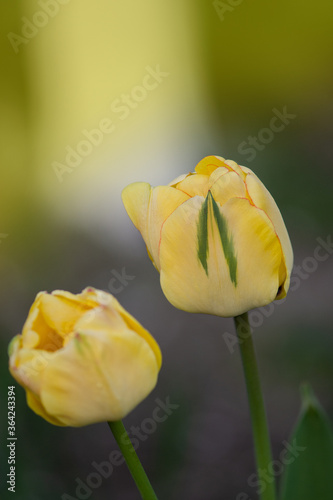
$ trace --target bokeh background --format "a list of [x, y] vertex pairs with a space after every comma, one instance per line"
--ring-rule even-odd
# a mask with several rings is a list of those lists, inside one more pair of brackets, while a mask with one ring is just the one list
[[[222, 333], [233, 332], [233, 320], [200, 315], [193, 316], [172, 307], [161, 293], [158, 274], [147, 257], [143, 241], [124, 211], [120, 192], [129, 182], [145, 180], [155, 186], [191, 170], [205, 155], [218, 154], [252, 168], [273, 194], [282, 212], [293, 244], [299, 282], [283, 304], [275, 304], [270, 313], [253, 315], [254, 331], [275, 457], [282, 451], [300, 409], [299, 385], [308, 380], [330, 417], [333, 418], [332, 255], [326, 251], [327, 260], [313, 262], [318, 237], [326, 241], [332, 230], [333, 45], [332, 40], [333, 6], [332, 2], [243, 0], [226, 2], [156, 1], [25, 0], [1, 3], [1, 180], [0, 184], [1, 364], [1, 427], [2, 493], [6, 499], [6, 417], [7, 385], [14, 383], [7, 369], [7, 344], [21, 330], [34, 296], [41, 290], [65, 289], [75, 293], [90, 285], [115, 293], [120, 302], [150, 330], [162, 348], [164, 362], [157, 387], [151, 395], [125, 419], [125, 426], [140, 425], [154, 411], [156, 397], [180, 405], [139, 447], [138, 452], [161, 499], [211, 500], [244, 498], [257, 499], [256, 489], [247, 480], [255, 470], [249, 414], [238, 349], [231, 353]], [[16, 500], [34, 500], [75, 498], [76, 478], [84, 480], [94, 470], [91, 463], [106, 460], [116, 445], [106, 423], [78, 429], [53, 427], [27, 409], [24, 391], [17, 385], [17, 429]], [[134, 500], [139, 496], [124, 464], [88, 496], [97, 500], [109, 499]], [[269, 128], [276, 111], [288, 115], [279, 133]], [[92, 136], [96, 144], [81, 145], [81, 141], [101, 125], [108, 131]], [[124, 285], [112, 279], [124, 269], [133, 278]]]

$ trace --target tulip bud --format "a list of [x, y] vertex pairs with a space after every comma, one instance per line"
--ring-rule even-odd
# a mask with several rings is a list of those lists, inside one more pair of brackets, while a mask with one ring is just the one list
[[161, 362], [161, 355], [159, 347], [151, 335], [126, 311], [112, 295], [92, 288], [86, 288], [81, 294], [75, 295], [64, 291], [40, 292], [31, 308], [21, 334], [14, 337], [9, 346], [9, 364], [11, 375], [26, 389], [27, 403], [34, 412], [53, 424], [63, 426], [81, 426], [102, 421], [115, 421], [123, 418], [150, 393], [156, 384]]
[[275, 300], [285, 297], [289, 287], [293, 258], [291, 243], [280, 212], [273, 198], [255, 174], [249, 169], [230, 160], [215, 156], [210, 156], [203, 159], [195, 168], [195, 173], [183, 174], [168, 185], [152, 188], [149, 184], [141, 182], [131, 184], [123, 190], [122, 199], [130, 218], [143, 237], [151, 260], [160, 273], [161, 286], [166, 297], [174, 306], [189, 312], [206, 313], [226, 317], [239, 315], [253, 308], [263, 306]]

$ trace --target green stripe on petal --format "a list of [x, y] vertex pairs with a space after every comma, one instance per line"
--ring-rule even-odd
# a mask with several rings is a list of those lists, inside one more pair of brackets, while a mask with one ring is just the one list
[[80, 355], [83, 355], [83, 347], [89, 347], [89, 345], [86, 338], [84, 338], [82, 334], [78, 333], [76, 333], [73, 340], [74, 340], [74, 343], [75, 347]]
[[230, 278], [233, 284], [237, 287], [237, 259], [235, 253], [232, 236], [229, 234], [227, 222], [225, 218], [222, 214], [210, 191], [209, 191], [208, 195], [212, 204], [213, 212], [214, 216], [219, 232], [224, 254], [226, 260], [229, 268], [229, 272]]
[[208, 277], [208, 263], [207, 261], [209, 252], [208, 237], [208, 218], [210, 212], [214, 217], [217, 225], [224, 254], [229, 270], [230, 278], [235, 287], [237, 284], [237, 259], [235, 253], [232, 236], [229, 234], [227, 220], [222, 214], [210, 190], [199, 212], [199, 216], [197, 226], [197, 240], [198, 246], [197, 255]]
[[207, 196], [201, 208], [199, 213], [199, 217], [197, 225], [197, 235], [198, 249], [197, 254], [200, 261], [208, 277], [208, 266], [207, 261], [209, 248], [208, 250], [208, 196]]

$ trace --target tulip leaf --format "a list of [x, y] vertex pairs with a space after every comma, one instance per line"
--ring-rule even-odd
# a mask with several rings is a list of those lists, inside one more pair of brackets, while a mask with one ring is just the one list
[[285, 465], [281, 486], [281, 500], [332, 500], [333, 494], [333, 435], [330, 423], [324, 411], [308, 386], [303, 387], [303, 407], [289, 443], [297, 445], [290, 447], [283, 461]]
[[208, 198], [207, 196], [200, 210], [199, 214], [199, 218], [197, 227], [198, 249], [198, 257], [208, 277], [208, 266], [207, 262], [208, 254]]
[[225, 258], [227, 262], [229, 268], [229, 272], [230, 278], [234, 285], [237, 286], [237, 259], [236, 257], [232, 238], [229, 234], [228, 229], [227, 222], [225, 218], [222, 214], [210, 191], [209, 190], [210, 199], [212, 204], [214, 217], [218, 228]]

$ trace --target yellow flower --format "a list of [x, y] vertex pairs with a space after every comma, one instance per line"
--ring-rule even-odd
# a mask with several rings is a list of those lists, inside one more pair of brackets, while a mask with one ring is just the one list
[[284, 298], [288, 290], [293, 260], [291, 243], [280, 212], [273, 198], [258, 178], [250, 169], [218, 156], [210, 156], [203, 159], [195, 168], [195, 173], [183, 174], [166, 186], [151, 187], [148, 183], [139, 182], [131, 184], [124, 189], [122, 196], [125, 207], [132, 221], [143, 237], [151, 260], [160, 273], [161, 286], [166, 297], [174, 306], [189, 312], [207, 313], [226, 317], [239, 315], [255, 307], [263, 306], [274, 300]]
[[159, 347], [153, 338], [119, 303], [112, 295], [93, 288], [86, 288], [81, 294], [75, 295], [64, 291], [40, 292], [32, 305], [21, 335], [14, 337], [9, 346], [9, 363], [11, 375], [26, 389], [27, 403], [33, 411], [54, 425], [81, 426], [102, 421], [115, 421], [123, 418], [150, 393], [156, 384], [161, 362], [161, 355]]

